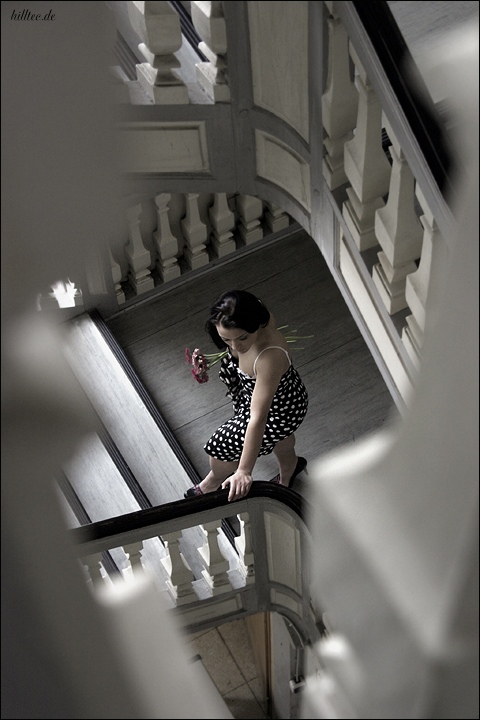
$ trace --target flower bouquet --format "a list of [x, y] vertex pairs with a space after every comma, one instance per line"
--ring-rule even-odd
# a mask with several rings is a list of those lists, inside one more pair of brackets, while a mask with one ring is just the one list
[[[192, 366], [191, 371], [194, 378], [198, 383], [202, 384], [208, 382], [209, 378], [208, 371], [217, 363], [228, 354], [228, 349], [210, 354], [203, 353], [199, 348], [195, 348], [192, 352], [188, 347], [185, 350], [185, 358], [187, 363]], [[314, 336], [299, 336], [294, 334], [285, 336], [287, 343], [295, 343], [300, 339], [312, 338]], [[278, 328], [281, 331], [289, 327], [286, 325]], [[292, 333], [297, 333], [295, 329]], [[295, 348], [299, 350], [304, 348]]]

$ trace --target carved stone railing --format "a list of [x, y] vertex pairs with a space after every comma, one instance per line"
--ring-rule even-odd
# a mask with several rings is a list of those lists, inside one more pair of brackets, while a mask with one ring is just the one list
[[428, 288], [435, 254], [445, 254], [452, 227], [451, 214], [441, 192], [415, 148], [415, 138], [402, 115], [402, 109], [393, 95], [361, 23], [354, 23], [354, 13], [348, 3], [326, 2], [329, 45], [327, 83], [322, 102], [325, 152], [323, 169], [331, 203], [339, 210], [336, 241], [338, 245], [337, 261], [339, 273], [361, 314], [367, 328], [389, 359], [390, 370], [405, 397], [415, 383], [421, 360]]
[[[178, 615], [181, 625], [191, 632], [259, 612], [278, 612], [291, 622], [306, 645], [313, 645], [321, 636], [322, 620], [312, 604], [309, 575], [310, 535], [299, 511], [299, 496], [287, 490], [271, 487], [268, 483], [256, 482], [246, 499], [232, 503], [226, 502], [227, 491], [221, 491], [196, 499], [176, 502], [71, 530], [78, 554], [86, 570], [87, 580], [95, 586], [111, 581], [104, 565], [104, 552], [111, 555], [118, 569], [117, 577], [148, 569], [167, 590], [172, 610]], [[240, 532], [232, 546], [221, 528], [223, 518], [231, 518], [234, 513], [239, 520]]]
[[190, 193], [173, 197], [171, 193], [160, 193], [151, 200], [144, 200], [129, 207], [126, 213], [127, 242], [116, 240], [115, 246], [110, 246], [110, 255], [112, 278], [115, 284], [118, 309], [155, 290], [161, 289], [180, 278], [186, 280], [191, 273], [243, 250], [270, 235], [285, 230], [292, 221], [288, 214], [271, 203], [264, 203], [258, 198], [238, 194], [229, 196], [225, 193], [202, 194]]
[[[117, 57], [123, 65], [113, 65], [111, 69], [112, 82], [119, 86], [115, 91], [119, 102], [137, 104], [172, 105], [180, 104], [230, 102], [230, 93], [227, 60], [227, 36], [222, 2], [203, 1], [190, 3], [190, 13], [184, 7], [176, 8], [181, 3], [159, 2], [129, 2], [116, 3], [121, 8], [114, 8], [114, 21], [120, 36], [116, 41]], [[187, 35], [182, 34], [182, 23], [185, 30]], [[124, 92], [119, 91], [123, 81]], [[195, 40], [196, 47], [189, 46]]]

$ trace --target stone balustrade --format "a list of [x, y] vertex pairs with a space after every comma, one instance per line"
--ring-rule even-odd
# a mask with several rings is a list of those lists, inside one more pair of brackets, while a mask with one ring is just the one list
[[[445, 244], [423, 192], [407, 160], [406, 156], [356, 50], [337, 12], [337, 3], [325, 2], [329, 13], [328, 24], [327, 82], [322, 99], [325, 155], [323, 162], [323, 176], [334, 197], [345, 197], [340, 207], [345, 227], [339, 237], [340, 244], [346, 244], [346, 235], [352, 238], [348, 252], [339, 252], [340, 270], [351, 284], [350, 291], [358, 294], [358, 280], [352, 276], [352, 256], [355, 265], [370, 274], [378, 295], [377, 306], [379, 315], [385, 311], [393, 320], [392, 326], [401, 337], [403, 348], [418, 372], [420, 363], [426, 301], [434, 253], [443, 251]], [[366, 316], [371, 312], [365, 302], [365, 324], [375, 326], [379, 321]], [[376, 251], [378, 262], [372, 263], [371, 251]], [[349, 265], [342, 269], [343, 260]]]
[[[321, 616], [316, 618], [310, 594], [308, 563], [310, 535], [303, 520], [288, 504], [260, 496], [235, 502], [240, 531], [232, 546], [222, 529], [222, 519], [232, 516], [232, 508], [229, 504], [149, 524], [144, 527], [95, 540], [84, 541], [77, 539], [86, 528], [72, 530], [78, 555], [84, 567], [87, 581], [97, 587], [110, 580], [111, 569], [103, 565], [104, 553], [112, 555], [118, 568], [116, 575], [128, 576], [145, 570], [154, 575], [160, 585], [166, 588], [173, 609], [178, 613], [182, 625], [190, 629], [221, 623], [223, 618], [233, 619], [266, 609], [265, 604], [288, 617], [304, 640], [314, 643], [320, 638]], [[280, 536], [288, 539], [288, 553], [278, 540]]]
[[129, 242], [123, 246], [110, 247], [110, 265], [119, 307], [145, 293], [164, 287], [178, 279], [207, 266], [211, 263], [227, 257], [261, 241], [264, 237], [285, 230], [292, 221], [289, 215], [280, 208], [270, 203], [264, 203], [259, 198], [243, 195], [228, 196], [225, 192], [208, 195], [193, 193], [173, 197], [170, 193], [161, 193], [150, 201], [136, 202], [126, 212]]

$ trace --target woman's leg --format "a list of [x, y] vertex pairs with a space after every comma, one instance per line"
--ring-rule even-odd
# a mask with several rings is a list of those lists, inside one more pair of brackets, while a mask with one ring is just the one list
[[198, 486], [204, 493], [216, 491], [225, 480], [236, 471], [238, 465], [238, 461], [228, 462], [222, 461], [211, 456], [209, 457], [211, 470]]
[[295, 436], [292, 434], [277, 444], [273, 451], [278, 461], [280, 476], [280, 481], [282, 485], [288, 486], [291, 477], [295, 471], [298, 458], [295, 452]]

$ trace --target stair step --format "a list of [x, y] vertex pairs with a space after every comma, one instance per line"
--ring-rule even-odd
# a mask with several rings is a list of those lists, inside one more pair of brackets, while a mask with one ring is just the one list
[[140, 383], [135, 387], [122, 364], [96, 323], [88, 313], [73, 318], [68, 325], [68, 343], [65, 349], [65, 354], [101, 422], [112, 439], [152, 506], [181, 499], [186, 489], [191, 486], [194, 473], [185, 461], [172, 446], [171, 440], [159, 426], [139, 392]]

